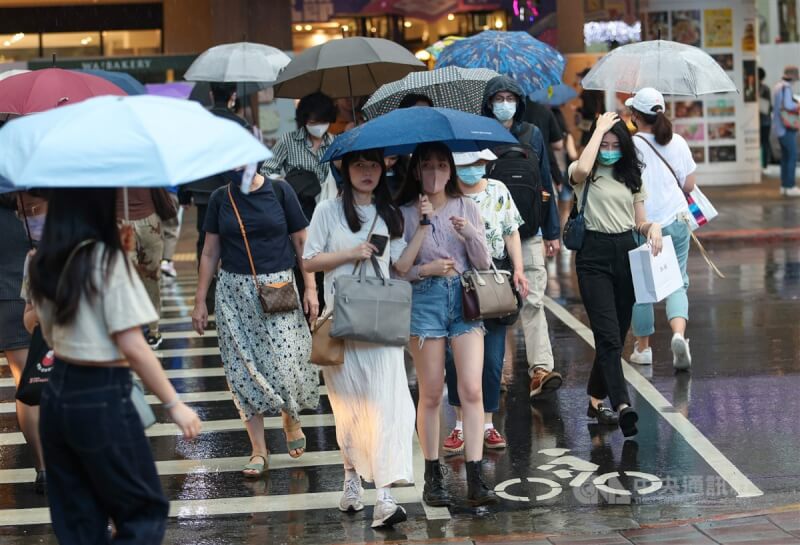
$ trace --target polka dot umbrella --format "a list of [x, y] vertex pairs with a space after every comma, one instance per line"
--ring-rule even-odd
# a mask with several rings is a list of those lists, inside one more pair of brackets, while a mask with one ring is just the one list
[[488, 30], [466, 39], [460, 40], [444, 48], [436, 62], [436, 68], [451, 66], [459, 66], [465, 68], [487, 68], [514, 79], [528, 95], [546, 87], [559, 84], [563, 75], [565, 64], [564, 58], [559, 52], [548, 45], [534, 38], [526, 32], [494, 31]]

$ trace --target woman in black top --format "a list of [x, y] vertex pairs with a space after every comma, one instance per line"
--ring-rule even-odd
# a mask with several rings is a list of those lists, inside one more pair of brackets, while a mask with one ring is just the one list
[[[311, 339], [304, 312], [310, 320], [315, 320], [319, 309], [314, 275], [304, 273], [302, 257], [308, 223], [292, 188], [284, 180], [269, 180], [256, 173], [249, 194], [240, 189], [241, 173], [230, 173], [232, 182], [214, 192], [209, 201], [205, 225], [206, 237], [199, 270], [199, 280], [192, 317], [194, 329], [202, 336], [209, 320], [205, 299], [213, 275], [221, 261], [215, 296], [216, 321], [223, 364], [234, 401], [246, 426], [252, 446], [251, 459], [242, 472], [248, 477], [259, 477], [268, 466], [268, 451], [264, 434], [263, 414], [281, 411], [289, 453], [295, 458], [303, 454], [306, 444], [299, 418], [300, 410], [316, 408], [319, 400], [317, 371], [309, 362]], [[252, 272], [254, 267], [260, 285], [277, 285], [295, 282], [293, 267], [296, 263], [305, 278], [305, 290], [300, 307], [289, 312], [265, 313], [260, 304]], [[246, 245], [236, 215], [238, 209], [250, 249]]]

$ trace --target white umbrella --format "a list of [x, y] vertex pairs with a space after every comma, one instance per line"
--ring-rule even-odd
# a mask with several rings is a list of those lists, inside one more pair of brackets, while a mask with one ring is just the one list
[[697, 96], [707, 94], [738, 91], [735, 84], [716, 61], [708, 54], [699, 48], [675, 42], [662, 40], [653, 40], [626, 45], [613, 50], [600, 59], [581, 82], [582, 88], [587, 89], [633, 93], [644, 87], [652, 87], [666, 95], [686, 95]]
[[292, 60], [284, 52], [276, 48], [266, 45], [247, 42], [239, 42], [212, 47], [204, 52], [194, 61], [185, 74], [185, 79], [189, 81], [228, 82], [246, 82], [263, 84], [270, 83], [276, 80], [279, 72]]

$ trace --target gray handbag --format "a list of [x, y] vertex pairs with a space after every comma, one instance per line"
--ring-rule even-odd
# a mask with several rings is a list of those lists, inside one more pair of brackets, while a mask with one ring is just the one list
[[139, 416], [145, 429], [149, 428], [156, 423], [156, 418], [151, 406], [147, 403], [142, 385], [138, 379], [134, 378], [132, 381], [132, 386], [130, 396], [131, 401]]
[[392, 346], [403, 346], [408, 342], [410, 335], [412, 288], [410, 283], [402, 280], [384, 278], [376, 257], [372, 256], [371, 260], [376, 276], [367, 276], [365, 262], [360, 262], [360, 274], [338, 276], [334, 282], [334, 305], [333, 322], [330, 335], [332, 337]]

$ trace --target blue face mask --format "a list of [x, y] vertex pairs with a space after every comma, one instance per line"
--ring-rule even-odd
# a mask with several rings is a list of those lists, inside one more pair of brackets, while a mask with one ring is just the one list
[[512, 119], [516, 112], [517, 108], [517, 104], [513, 102], [508, 102], [504, 101], [502, 102], [494, 102], [492, 105], [492, 110], [494, 115], [499, 121], [504, 122]]
[[622, 152], [618, 150], [612, 150], [608, 151], [604, 150], [600, 150], [598, 157], [598, 160], [601, 165], [608, 166], [612, 165], [621, 159], [622, 155]]
[[475, 165], [471, 166], [456, 167], [458, 168], [456, 169], [458, 178], [465, 184], [471, 186], [476, 185], [485, 175], [485, 165]]

